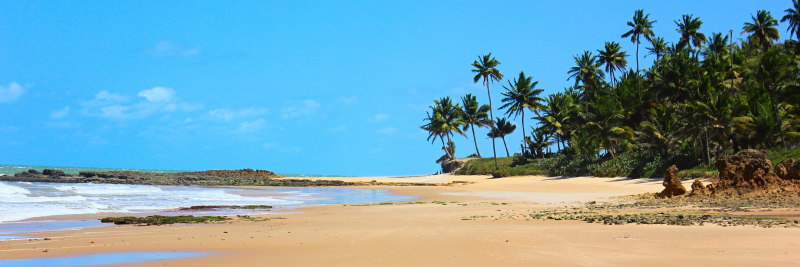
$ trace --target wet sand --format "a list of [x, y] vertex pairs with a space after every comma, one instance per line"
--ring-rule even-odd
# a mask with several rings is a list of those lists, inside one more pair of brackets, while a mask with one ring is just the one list
[[585, 201], [609, 201], [607, 197], [661, 191], [661, 179], [526, 177], [494, 179], [484, 176], [462, 176], [436, 175], [404, 178], [374, 177], [326, 178], [350, 181], [450, 182], [454, 180], [476, 182], [469, 185], [425, 187], [370, 186], [365, 188], [393, 190], [396, 194], [420, 196], [420, 204], [352, 206], [330, 205], [303, 207], [291, 212], [263, 215], [266, 221], [238, 221], [221, 224], [156, 226], [118, 226], [70, 231], [40, 233], [38, 240], [0, 241], [0, 259], [58, 257], [96, 253], [158, 251], [190, 251], [212, 254], [203, 257], [154, 261], [150, 263], [166, 266], [517, 266], [721, 266], [797, 266], [800, 262], [800, 228], [722, 227], [718, 226], [616, 225], [612, 226], [578, 221], [552, 221], [500, 218], [505, 213], [566, 206]]

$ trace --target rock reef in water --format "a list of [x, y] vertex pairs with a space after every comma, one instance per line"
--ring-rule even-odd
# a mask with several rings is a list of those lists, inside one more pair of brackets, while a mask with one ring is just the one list
[[243, 169], [239, 170], [214, 170], [193, 172], [159, 173], [132, 171], [113, 171], [105, 172], [85, 171], [78, 174], [66, 174], [60, 170], [45, 170], [46, 175], [32, 169], [26, 172], [17, 173], [13, 176], [0, 176], [0, 181], [46, 182], [65, 183], [95, 183], [118, 184], [165, 185], [190, 185], [213, 186], [288, 186], [297, 187], [320, 186], [446, 186], [457, 184], [465, 184], [471, 182], [455, 181], [448, 183], [393, 182], [347, 182], [339, 180], [284, 179], [283, 176], [264, 170]]

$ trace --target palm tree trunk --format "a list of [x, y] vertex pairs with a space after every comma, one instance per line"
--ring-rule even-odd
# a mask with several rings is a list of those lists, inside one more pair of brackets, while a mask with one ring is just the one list
[[507, 153], [507, 157], [511, 157], [510, 156], [507, 146], [504, 136], [500, 137], [502, 138], [505, 148], [505, 149]]
[[560, 152], [561, 149], [561, 139], [560, 135], [557, 135], [557, 139], [556, 141], [557, 147]]
[[637, 68], [636, 74], [637, 82], [637, 86], [638, 96], [640, 104], [639, 109], [640, 109], [641, 121], [644, 121], [645, 116], [644, 112], [644, 108], [642, 100], [641, 91], [640, 79], [639, 70], [640, 72], [639, 65], [639, 61], [638, 57], [639, 53], [639, 39], [637, 36], [636, 60]]
[[704, 140], [705, 152], [706, 164], [709, 165], [710, 163], [710, 150], [708, 136], [708, 129], [706, 125], [705, 130], [705, 136]]
[[[495, 130], [496, 128], [494, 120], [492, 104], [491, 96], [489, 86], [489, 82], [488, 77], [484, 76], [484, 81], [486, 82], [488, 98], [489, 98], [490, 114], [492, 122], [492, 130]], [[495, 140], [496, 139], [492, 138], [493, 148], [493, 152], [495, 164], [495, 169], [498, 170], [499, 166], [497, 161], [496, 150]]]
[[[445, 150], [446, 154], [450, 159], [454, 159], [454, 156], [452, 155], [447, 147], [447, 143], [446, 145], [443, 138], [440, 134], [440, 140], [442, 141], [443, 145], [443, 149]], [[448, 142], [449, 140], [449, 134], [448, 136]]]
[[773, 114], [775, 118], [778, 123], [778, 125], [781, 141], [783, 148], [786, 149], [787, 147], [785, 142], [784, 135], [782, 127], [782, 122], [780, 118], [778, 117], [777, 110], [775, 106], [774, 101], [772, 96], [772, 92], [773, 90], [771, 88], [770, 93], [770, 100], [773, 111]]
[[524, 120], [525, 122], [524, 108], [523, 106], [522, 113], [522, 118], [523, 116], [522, 123], [523, 137], [522, 141], [523, 145], [523, 150], [522, 152], [524, 156], [526, 150], [525, 149], [527, 144], [526, 139], [526, 134]]
[[472, 130], [473, 138], [475, 144], [476, 150], [476, 152], [479, 158], [482, 158], [477, 145], [476, 134], [475, 136], [474, 125], [472, 124], [470, 124], [471, 130]]

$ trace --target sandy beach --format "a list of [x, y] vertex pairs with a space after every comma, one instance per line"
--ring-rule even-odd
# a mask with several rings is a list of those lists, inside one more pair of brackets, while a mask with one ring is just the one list
[[[115, 252], [174, 251], [205, 252], [208, 256], [147, 262], [163, 266], [501, 266], [788, 266], [800, 265], [800, 228], [765, 228], [749, 226], [724, 227], [715, 225], [694, 226], [644, 225], [607, 225], [570, 220], [563, 221], [539, 220], [511, 215], [544, 209], [576, 205], [590, 201], [611, 201], [610, 197], [661, 191], [661, 179], [646, 179], [530, 176], [495, 179], [485, 176], [432, 175], [400, 178], [386, 177], [362, 177], [328, 178], [348, 181], [409, 182], [444, 183], [454, 181], [468, 181], [474, 183], [454, 186], [370, 186], [420, 198], [411, 204], [377, 205], [326, 205], [303, 207], [293, 211], [255, 216], [269, 220], [241, 220], [217, 224], [150, 226], [115, 226], [80, 230], [39, 233], [37, 239], [0, 241], [0, 259], [55, 257]], [[690, 181], [685, 181], [683, 186], [690, 187]]]

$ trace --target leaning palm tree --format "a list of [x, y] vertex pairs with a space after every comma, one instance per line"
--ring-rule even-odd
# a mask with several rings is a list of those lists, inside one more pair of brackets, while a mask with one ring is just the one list
[[643, 37], [647, 40], [652, 42], [652, 38], [654, 34], [652, 30], [653, 25], [652, 24], [658, 21], [649, 21], [649, 14], [643, 16], [643, 9], [638, 9], [640, 10], [636, 10], [632, 21], [627, 22], [628, 27], [629, 26], [633, 28], [621, 36], [623, 38], [631, 37], [631, 42], [637, 45], [636, 55], [637, 65], [637, 87], [639, 98], [640, 106], [642, 106], [641, 92], [641, 88], [639, 80], [639, 63], [638, 59], [639, 51], [639, 45], [641, 42], [641, 37]]
[[773, 44], [773, 42], [780, 38], [778, 29], [774, 26], [778, 26], [778, 21], [773, 17], [769, 11], [763, 10], [758, 10], [756, 16], [751, 15], [752, 23], [748, 22], [745, 23], [743, 29], [742, 34], [748, 33], [750, 34], [749, 38], [751, 42], [766, 49]]
[[790, 32], [790, 36], [795, 36], [800, 42], [800, 0], [792, 0], [793, 7], [785, 10], [786, 15], [781, 19], [781, 22], [789, 21], [789, 26], [787, 30]]
[[648, 54], [643, 57], [645, 57], [648, 55], [654, 55], [657, 57], [656, 62], [660, 61], [661, 56], [663, 56], [667, 50], [668, 47], [666, 42], [663, 37], [656, 37], [651, 40], [652, 47], [647, 47], [646, 49], [648, 50]]
[[482, 157], [478, 148], [474, 128], [477, 127], [486, 127], [492, 123], [489, 118], [488, 112], [490, 108], [489, 106], [485, 104], [480, 106], [475, 96], [468, 94], [461, 98], [463, 106], [461, 113], [461, 120], [465, 123], [463, 127], [464, 130], [468, 130], [471, 128], [477, 154], [480, 159]]
[[598, 59], [598, 64], [605, 66], [605, 71], [609, 73], [613, 87], [616, 80], [615, 75], [615, 71], [621, 71], [626, 69], [627, 63], [626, 57], [628, 56], [626, 52], [621, 50], [620, 44], [616, 42], [606, 42], [605, 45], [604, 50], [597, 50], [599, 54]]
[[[444, 138], [446, 138], [449, 144], [451, 140], [450, 137], [454, 132], [460, 134], [466, 137], [466, 135], [459, 127], [466, 123], [460, 119], [460, 111], [461, 107], [457, 104], [453, 105], [452, 100], [448, 97], [444, 97], [439, 100], [434, 100], [434, 106], [430, 106], [432, 112], [428, 112], [428, 116], [425, 120], [429, 122], [420, 128], [429, 132], [428, 140], [433, 138], [435, 142], [436, 137], [442, 140], [445, 152], [449, 154], [449, 151], [444, 143]], [[455, 159], [454, 155], [450, 154], [450, 158]]]
[[497, 117], [495, 123], [496, 127], [495, 127], [486, 135], [490, 138], [494, 139], [498, 137], [502, 139], [507, 153], [507, 157], [510, 157], [510, 154], [508, 150], [507, 145], [505, 141], [505, 136], [514, 132], [517, 126], [508, 121], [504, 118]]
[[[490, 116], [493, 117], [491, 95], [490, 91], [489, 86], [492, 81], [500, 81], [503, 77], [503, 75], [496, 67], [501, 64], [501, 63], [491, 56], [491, 53], [487, 54], [488, 55], [479, 56], [479, 60], [473, 61], [472, 66], [476, 68], [471, 71], [477, 74], [474, 77], [474, 83], [476, 83], [482, 79], [484, 84], [487, 88], [487, 93], [489, 98]], [[496, 169], [499, 169], [499, 166], [497, 162], [496, 151], [496, 146], [493, 138], [493, 151]], [[494, 128], [494, 125], [491, 126]]]
[[573, 56], [576, 66], [570, 68], [568, 72], [570, 75], [568, 79], [575, 79], [575, 88], [578, 88], [579, 83], [583, 83], [584, 98], [586, 107], [585, 112], [588, 112], [588, 96], [587, 92], [594, 90], [599, 86], [603, 78], [603, 71], [599, 68], [599, 64], [596, 63], [597, 57], [588, 51], [584, 51], [584, 55], [577, 55]]
[[[525, 129], [525, 122], [526, 118], [524, 112], [526, 107], [535, 110], [533, 111], [538, 113], [539, 102], [545, 100], [538, 96], [545, 90], [536, 88], [538, 81], [533, 82], [531, 77], [525, 76], [524, 72], [520, 71], [519, 78], [515, 78], [513, 82], [509, 80], [509, 87], [503, 86], [507, 91], [501, 94], [505, 96], [501, 101], [505, 104], [499, 108], [502, 109], [507, 109], [505, 113], [509, 119], [513, 114], [515, 119], [518, 115], [522, 115], [523, 141], [526, 136]], [[524, 141], [522, 146], [526, 145]]]

